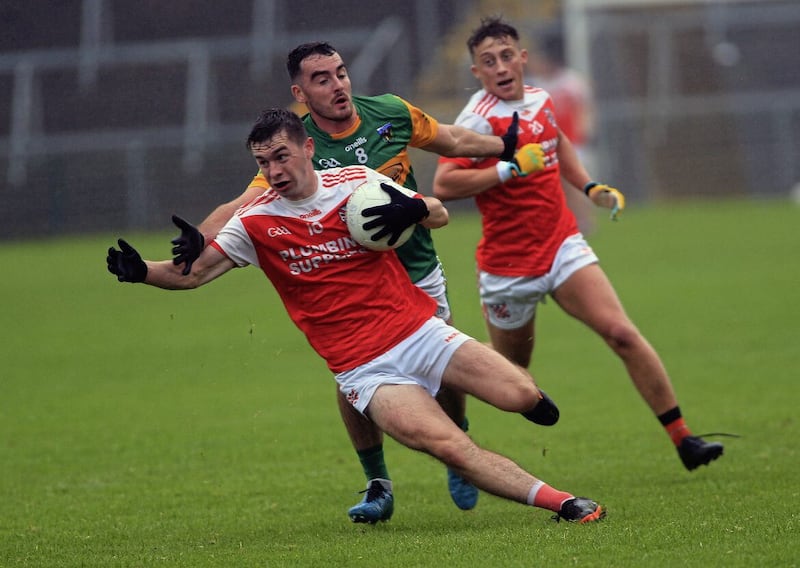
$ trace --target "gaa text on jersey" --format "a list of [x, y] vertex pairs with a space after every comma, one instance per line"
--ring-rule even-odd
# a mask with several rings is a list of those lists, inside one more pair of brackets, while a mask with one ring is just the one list
[[321, 169], [326, 169], [340, 167], [343, 165], [339, 161], [334, 158], [321, 158], [317, 161]]
[[272, 238], [280, 236], [287, 236], [292, 234], [288, 228], [284, 226], [278, 227], [270, 227], [267, 231], [267, 235]]

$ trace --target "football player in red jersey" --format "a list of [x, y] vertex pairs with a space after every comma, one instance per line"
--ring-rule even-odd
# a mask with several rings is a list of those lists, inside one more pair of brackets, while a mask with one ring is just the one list
[[[476, 134], [473, 130], [440, 123], [422, 110], [395, 95], [354, 96], [346, 64], [339, 53], [327, 42], [312, 42], [297, 46], [287, 55], [287, 66], [293, 97], [309, 111], [302, 118], [309, 134], [315, 141], [314, 165], [319, 169], [361, 164], [381, 172], [408, 188], [416, 191], [417, 187], [408, 150], [409, 146], [448, 156], [502, 156], [509, 172], [515, 167], [526, 172], [526, 165], [514, 161], [516, 146], [516, 127], [510, 127], [501, 136]], [[348, 510], [348, 515], [356, 522], [387, 520], [393, 512], [391, 482], [384, 456], [382, 434], [375, 424], [356, 412], [338, 390], [336, 403], [367, 480], [367, 490], [361, 501]], [[418, 224], [409, 241], [396, 251], [410, 279], [438, 302], [437, 315], [448, 323], [453, 323], [446, 291], [445, 276], [428, 229]], [[257, 197], [270, 187], [267, 181], [259, 172], [241, 196], [218, 207], [194, 230], [181, 220], [177, 221], [183, 233], [173, 241], [174, 261], [188, 272], [193, 261], [239, 207]], [[448, 487], [452, 500], [460, 509], [469, 510], [476, 506], [479, 491], [451, 471], [447, 471]], [[437, 398], [454, 422], [467, 431], [466, 400], [463, 393], [441, 388]], [[388, 488], [379, 495], [370, 490], [373, 485]]]
[[[477, 446], [447, 415], [434, 398], [442, 385], [470, 394], [502, 410], [519, 413], [534, 423], [549, 425], [558, 420], [557, 408], [536, 386], [531, 376], [495, 351], [464, 334], [435, 316], [436, 302], [409, 279], [395, 252], [376, 252], [359, 246], [349, 235], [343, 212], [350, 194], [366, 180], [380, 179], [383, 175], [362, 165], [315, 171], [312, 162], [314, 144], [297, 115], [284, 109], [271, 109], [264, 112], [248, 136], [248, 146], [271, 189], [238, 211], [194, 262], [188, 274], [170, 260], [158, 262], [146, 261], [124, 239], [108, 250], [107, 269], [122, 282], [140, 282], [166, 289], [198, 288], [238, 266], [255, 265], [263, 271], [278, 292], [289, 315], [318, 354], [325, 359], [346, 399], [390, 436], [410, 448], [430, 454], [480, 489], [506, 499], [554, 511], [558, 518], [580, 523], [596, 522], [605, 515], [605, 509], [592, 500], [554, 489], [505, 457]], [[447, 211], [437, 198], [396, 194], [392, 205], [375, 207], [378, 223], [396, 235], [418, 222], [434, 229], [448, 223]]]
[[482, 216], [482, 237], [475, 253], [479, 272], [479, 290], [491, 343], [499, 352], [526, 369], [530, 364], [534, 344], [536, 307], [549, 294], [562, 309], [598, 333], [622, 360], [634, 385], [670, 436], [685, 467], [690, 471], [721, 456], [724, 446], [693, 435], [683, 418], [670, 379], [658, 354], [627, 316], [616, 293], [583, 235], [579, 231], [575, 217], [566, 205], [561, 175], [576, 188], [581, 188], [596, 205], [612, 209], [612, 219], [625, 208], [624, 196], [615, 188], [593, 181], [580, 161], [569, 139], [558, 126], [551, 98], [546, 91], [525, 85], [523, 80], [528, 51], [520, 47], [517, 29], [498, 18], [485, 18], [467, 41], [472, 60], [471, 71], [481, 84], [454, 123], [487, 134], [504, 130], [514, 113], [519, 113], [518, 145], [539, 144], [544, 155], [542, 169], [525, 176], [510, 176], [502, 163], [495, 159], [440, 158], [434, 181], [434, 194], [444, 201], [473, 196]]

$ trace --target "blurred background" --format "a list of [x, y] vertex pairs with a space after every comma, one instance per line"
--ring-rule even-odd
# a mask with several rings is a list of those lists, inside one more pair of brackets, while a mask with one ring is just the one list
[[[594, 177], [622, 188], [632, 205], [681, 199], [766, 198], [800, 194], [800, 1], [796, 0], [411, 0], [407, 1], [281, 0], [170, 1], [154, 0], [3, 0], [0, 11], [0, 240], [110, 231], [168, 229], [172, 211], [199, 223], [214, 206], [241, 193], [256, 170], [243, 142], [261, 108], [292, 105], [284, 63], [288, 50], [305, 41], [326, 40], [335, 46], [347, 61], [356, 94], [398, 93], [445, 123], [453, 121], [477, 85], [471, 74], [465, 41], [482, 16], [501, 15], [517, 27], [532, 57], [531, 82], [547, 84], [541, 61], [549, 58], [568, 71], [589, 112], [581, 136]], [[426, 192], [436, 160], [423, 152], [413, 153], [421, 189]]]

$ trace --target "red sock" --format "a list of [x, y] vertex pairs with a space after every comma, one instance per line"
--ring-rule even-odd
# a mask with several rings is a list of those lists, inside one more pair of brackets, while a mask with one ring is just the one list
[[541, 481], [537, 481], [532, 488], [527, 499], [528, 504], [556, 512], [560, 510], [563, 502], [574, 497], [572, 494], [558, 490]]
[[664, 426], [668, 434], [672, 440], [675, 446], [679, 446], [682, 440], [686, 437], [692, 435], [682, 416], [670, 422]]

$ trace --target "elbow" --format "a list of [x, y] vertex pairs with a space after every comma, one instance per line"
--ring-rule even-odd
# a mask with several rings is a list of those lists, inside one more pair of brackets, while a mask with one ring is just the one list
[[204, 285], [208, 280], [208, 275], [206, 270], [197, 271], [193, 268], [188, 275], [182, 277], [181, 282], [181, 289], [191, 290], [196, 289]]
[[200, 285], [198, 279], [194, 278], [190, 275], [186, 276], [183, 276], [178, 279], [163, 283], [153, 282], [152, 285], [168, 290], [176, 291], [185, 290], [190, 290], [198, 288]]
[[458, 197], [452, 190], [445, 185], [438, 183], [434, 183], [432, 189], [434, 197], [435, 197], [441, 201], [447, 201], [455, 199]]
[[191, 275], [186, 277], [186, 280], [183, 282], [182, 289], [188, 290], [192, 290], [200, 287], [201, 285], [200, 280], [196, 277]]
[[434, 175], [432, 186], [432, 192], [435, 197], [441, 201], [450, 201], [462, 197], [457, 190], [458, 184], [458, 176], [452, 176], [452, 170], [440, 166]]
[[163, 287], [170, 290], [192, 290], [202, 286], [202, 274], [199, 272], [193, 269], [186, 275], [183, 274], [183, 265], [175, 266], [172, 275]]

